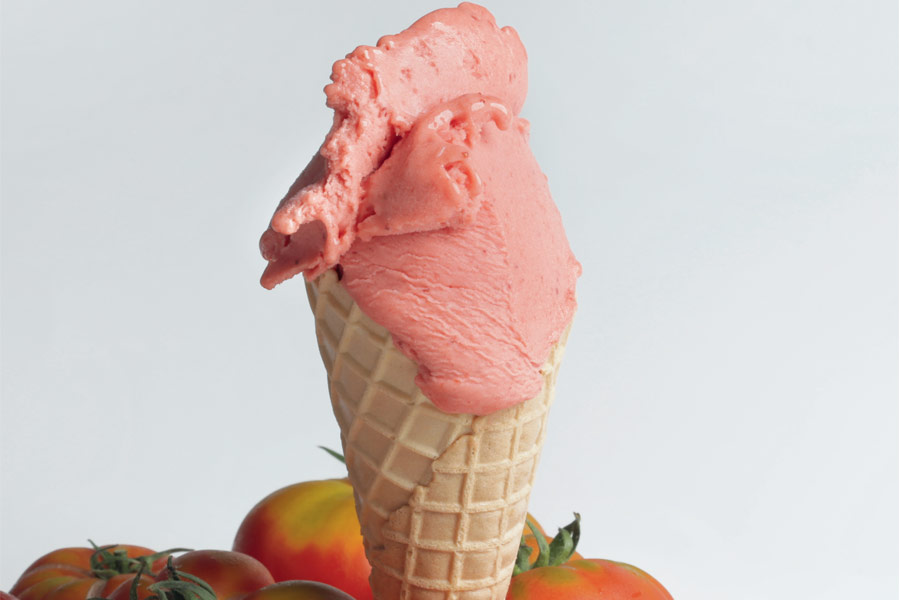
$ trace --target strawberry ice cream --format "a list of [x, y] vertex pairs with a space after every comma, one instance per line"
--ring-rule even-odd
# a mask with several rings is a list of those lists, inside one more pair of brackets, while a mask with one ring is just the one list
[[335, 110], [334, 124], [321, 148], [281, 202], [259, 245], [269, 264], [261, 280], [267, 289], [301, 272], [310, 280], [335, 267], [346, 289], [365, 314], [391, 332], [395, 345], [419, 367], [416, 382], [428, 399], [444, 412], [484, 415], [529, 399], [542, 388], [541, 366], [571, 320], [575, 309], [575, 283], [581, 268], [571, 252], [546, 180], [528, 146], [528, 122], [518, 117], [527, 90], [526, 53], [514, 29], [497, 27], [491, 14], [477, 5], [465, 4], [431, 13], [398, 35], [383, 37], [375, 47], [362, 46], [333, 66], [332, 83], [326, 87], [327, 105]]

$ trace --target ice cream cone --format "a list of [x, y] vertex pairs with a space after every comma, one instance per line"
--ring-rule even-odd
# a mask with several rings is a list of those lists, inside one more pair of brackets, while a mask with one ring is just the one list
[[389, 332], [364, 315], [339, 281], [334, 269], [306, 284], [321, 354], [326, 367], [333, 409], [341, 430], [341, 438], [369, 562], [373, 568], [370, 580], [376, 600], [420, 599], [437, 600], [499, 599], [505, 598], [523, 529], [529, 497], [545, 435], [546, 418], [553, 399], [556, 375], [564, 349], [566, 334], [552, 350], [542, 370], [544, 383], [541, 392], [529, 401], [483, 416], [444, 413], [436, 408], [414, 384], [418, 366], [395, 347]]

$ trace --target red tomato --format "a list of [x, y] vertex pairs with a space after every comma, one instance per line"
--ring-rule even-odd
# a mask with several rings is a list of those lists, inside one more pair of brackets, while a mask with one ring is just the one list
[[0, 600], [19, 600], [14, 596], [6, 592], [0, 591]]
[[[89, 571], [93, 569], [91, 558], [97, 553], [97, 549], [85, 547], [70, 547], [55, 550], [41, 557], [35, 561], [25, 570], [26, 574], [38, 567], [49, 565], [74, 567]], [[117, 552], [123, 551], [127, 557], [133, 558], [151, 555], [155, 552], [145, 547], [130, 545], [114, 545], [107, 547], [107, 554], [113, 555]], [[116, 565], [103, 563], [101, 567], [114, 569]], [[165, 566], [165, 558], [153, 564]], [[113, 561], [114, 557], [110, 556], [106, 562]]]
[[355, 600], [351, 596], [334, 587], [319, 582], [307, 581], [285, 581], [268, 586], [244, 596], [239, 600]]
[[44, 595], [44, 600], [84, 600], [87, 598], [93, 597], [92, 590], [98, 583], [90, 579], [77, 579], [61, 586]]
[[21, 600], [42, 600], [47, 597], [50, 593], [61, 587], [78, 580], [78, 577], [72, 576], [57, 576], [44, 579], [28, 587], [16, 592], [17, 597]]
[[[275, 583], [272, 575], [260, 561], [244, 553], [219, 550], [198, 550], [188, 552], [172, 559], [172, 565], [177, 571], [189, 574], [202, 580], [212, 588], [218, 600], [228, 600], [260, 589]], [[156, 577], [157, 582], [169, 580], [171, 576], [169, 569], [163, 569]]]
[[507, 600], [555, 600], [561, 598], [568, 600], [672, 600], [672, 597], [662, 585], [646, 572], [628, 564], [599, 559], [584, 559], [568, 562], [559, 566], [548, 566], [529, 570], [514, 576], [507, 594]]
[[[106, 598], [111, 598], [113, 593], [117, 591], [119, 587], [126, 583], [125, 589], [130, 589], [130, 585], [135, 575], [132, 573], [124, 574], [115, 575], [104, 581], [101, 587], [97, 588], [93, 593], [94, 597]], [[156, 581], [151, 574], [142, 575], [142, 581], [145, 582], [144, 588], [148, 580], [151, 584]], [[127, 594], [124, 596], [118, 596], [128, 598]]]
[[[112, 587], [112, 591], [106, 596], [97, 596], [108, 598], [108, 600], [131, 600], [132, 596], [132, 589], [134, 585], [134, 575], [129, 575], [122, 578], [119, 584], [114, 587], [110, 579], [107, 587]], [[151, 575], [144, 575], [142, 574], [137, 584], [136, 596], [139, 600], [143, 600], [155, 594], [148, 588], [156, 582], [155, 578]]]
[[15, 593], [19, 594], [33, 586], [43, 581], [57, 579], [61, 577], [70, 577], [74, 579], [78, 579], [93, 578], [92, 571], [62, 564], [45, 564], [29, 570], [21, 576], [12, 589]]
[[[9, 591], [20, 600], [83, 600], [90, 597], [105, 597], [114, 590], [113, 581], [116, 586], [126, 580], [130, 581], [140, 566], [135, 558], [153, 555], [154, 551], [144, 547], [128, 545], [116, 545], [101, 549], [82, 547], [63, 548], [48, 553], [32, 563]], [[159, 558], [151, 565], [150, 569], [158, 569], [165, 565], [165, 558]]]
[[237, 533], [233, 549], [258, 558], [270, 570], [276, 581], [309, 580], [325, 583], [346, 592], [357, 600], [373, 600], [368, 581], [370, 567], [365, 557], [363, 542], [354, 505], [352, 486], [345, 480], [323, 480], [294, 484], [272, 493], [257, 504], [244, 519]]

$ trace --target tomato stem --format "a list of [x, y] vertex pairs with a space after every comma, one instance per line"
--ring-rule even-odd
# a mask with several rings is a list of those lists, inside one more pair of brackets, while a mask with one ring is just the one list
[[527, 545], [524, 534], [523, 534], [520, 544], [513, 572], [513, 576], [520, 574], [522, 572], [529, 570], [530, 566], [529, 558], [532, 553], [532, 548]]
[[345, 456], [336, 451], [324, 446], [317, 446], [323, 450], [330, 455], [338, 460], [342, 463], [346, 464]]
[[139, 600], [138, 595], [138, 591], [140, 582], [145, 570], [146, 565], [144, 563], [140, 563], [140, 565], [136, 574], [132, 579], [130, 588], [129, 595], [130, 600]]
[[153, 596], [145, 600], [170, 600], [168, 595], [172, 593], [172, 600], [216, 600], [215, 592], [210, 585], [201, 579], [188, 573], [178, 570], [174, 567], [171, 556], [169, 555], [166, 568], [169, 579], [157, 582], [149, 586], [149, 590], [159, 595]]
[[538, 546], [538, 555], [533, 564], [530, 568], [538, 568], [548, 566], [550, 562], [550, 553], [547, 539], [530, 520], [527, 520], [527, 524], [535, 538]]
[[151, 571], [153, 563], [166, 556], [171, 556], [172, 553], [191, 551], [186, 548], [174, 548], [148, 555], [133, 557], [129, 557], [126, 549], [113, 550], [119, 544], [97, 546], [90, 538], [88, 541], [94, 550], [90, 558], [91, 571], [94, 576], [100, 579], [109, 579], [116, 575], [138, 573], [143, 569], [146, 573], [155, 576]]
[[514, 576], [526, 571], [547, 566], [558, 566], [565, 563], [574, 553], [580, 537], [580, 513], [574, 513], [575, 518], [573, 522], [558, 530], [557, 534], [548, 544], [548, 539], [530, 519], [526, 519], [526, 523], [533, 535], [538, 547], [538, 554], [533, 563], [529, 560], [533, 550], [527, 545], [525, 536], [522, 537], [513, 572]]

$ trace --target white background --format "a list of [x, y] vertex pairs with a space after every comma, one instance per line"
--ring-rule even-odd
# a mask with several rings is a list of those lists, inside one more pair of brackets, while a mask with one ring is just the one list
[[[725, 2], [718, 0], [521, 3], [489, 2], [500, 24], [516, 26], [530, 54], [530, 95], [522, 115], [533, 122], [532, 146], [547, 175], [584, 273], [578, 287], [580, 306], [562, 374], [531, 512], [550, 528], [566, 523], [574, 509], [584, 514], [583, 554], [631, 562], [651, 572], [680, 599], [896, 598], [898, 593], [897, 214], [897, 3], [892, 0]], [[296, 280], [268, 293], [256, 283], [263, 267], [256, 243], [277, 202], [331, 126], [323, 94], [332, 62], [359, 45], [398, 31], [435, 6], [420, 2], [56, 1], [4, 0], [2, 7], [2, 497], [0, 587], [8, 589], [28, 562], [52, 548], [94, 541], [227, 548], [244, 513], [265, 494], [291, 482], [341, 475], [341, 467], [315, 446], [339, 444], [302, 285]]]

